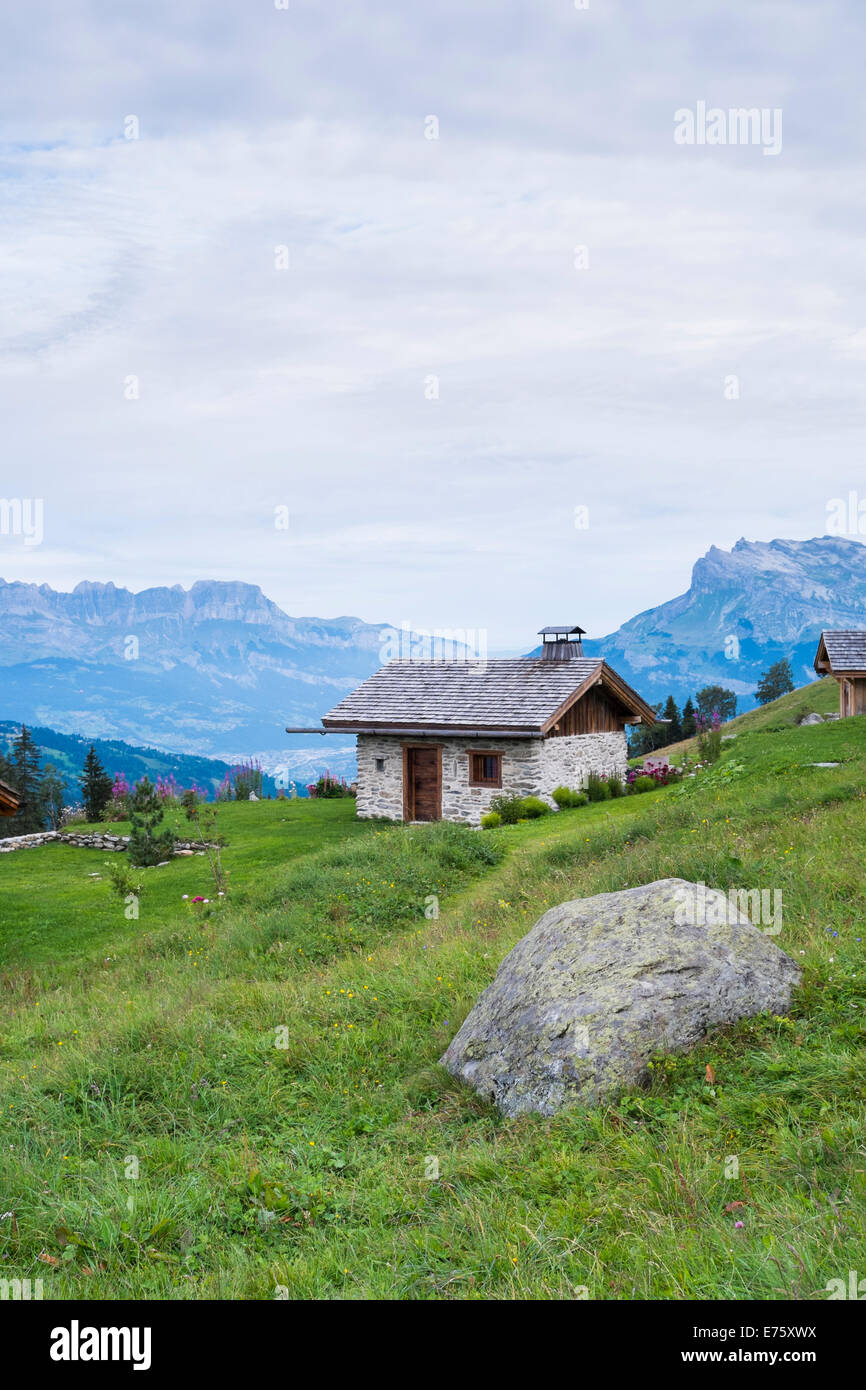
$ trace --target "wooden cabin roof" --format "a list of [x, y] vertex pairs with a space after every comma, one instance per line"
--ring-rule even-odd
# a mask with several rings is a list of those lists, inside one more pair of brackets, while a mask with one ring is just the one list
[[855, 673], [866, 674], [866, 630], [822, 631], [814, 664], [816, 671], [826, 674]]
[[394, 661], [379, 670], [321, 719], [325, 730], [342, 732], [437, 733], [494, 733], [502, 737], [540, 737], [548, 733], [563, 713], [599, 682], [620, 702], [626, 722], [654, 722], [654, 710], [601, 660], [588, 658], [554, 661], [531, 658], [499, 659], [472, 662]]
[[14, 816], [20, 807], [20, 799], [15, 791], [6, 783], [0, 780], [0, 815], [7, 816]]

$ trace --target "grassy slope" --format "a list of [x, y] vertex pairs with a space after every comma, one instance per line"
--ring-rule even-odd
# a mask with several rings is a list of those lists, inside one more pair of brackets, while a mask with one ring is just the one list
[[[826, 677], [800, 688], [766, 705], [757, 707], [727, 722], [722, 731], [727, 735], [771, 729], [778, 730], [796, 725], [803, 716], [813, 712], [821, 714], [839, 713], [839, 687], [837, 681], [831, 677]], [[685, 753], [696, 757], [697, 739], [687, 739], [666, 746], [662, 751], [678, 764]], [[632, 761], [641, 762], [642, 757]]]
[[[111, 855], [97, 851], [56, 845], [0, 856], [0, 959], [7, 966], [46, 964], [55, 959], [76, 959], [83, 953], [110, 947], [117, 942], [118, 904], [108, 891], [105, 867]], [[306, 799], [227, 803], [219, 812], [219, 824], [229, 843], [222, 860], [239, 891], [253, 888], [263, 874], [277, 864], [355, 835], [369, 833], [369, 826], [354, 819], [354, 802], [347, 800], [314, 801]], [[209, 879], [204, 859], [177, 859], [163, 869], [145, 871], [144, 922], [149, 930], [160, 930], [178, 919], [181, 895], [208, 894]], [[172, 817], [183, 839], [194, 834], [181, 812]], [[113, 834], [129, 833], [129, 824], [117, 823], [99, 827]]]
[[[200, 884], [201, 859], [150, 871], [139, 923], [127, 923], [118, 906], [89, 945], [81, 906], [94, 900], [81, 852], [52, 847], [0, 859], [0, 900], [23, 874], [42, 903], [40, 952], [2, 975], [4, 1128], [0, 1142], [0, 1194], [17, 1222], [0, 1225], [6, 1270], [46, 1279], [46, 1296], [269, 1298], [279, 1283], [294, 1297], [531, 1298], [656, 1298], [825, 1297], [824, 1284], [861, 1264], [866, 1222], [864, 1166], [862, 869], [866, 719], [741, 734], [715, 768], [682, 786], [476, 836], [430, 827], [408, 830], [352, 826], [346, 803], [304, 806], [297, 843], [326, 815], [328, 833], [355, 839], [293, 859], [271, 824], [274, 803], [233, 807], [233, 904], [208, 922], [176, 914], [169, 901]], [[781, 888], [784, 901], [783, 945], [804, 967], [804, 982], [788, 1019], [759, 1018], [717, 1033], [689, 1055], [659, 1062], [651, 1087], [602, 1110], [507, 1121], [438, 1069], [437, 1058], [505, 953], [550, 903], [674, 874], [721, 886]], [[441, 897], [439, 919], [423, 916], [431, 893]]]

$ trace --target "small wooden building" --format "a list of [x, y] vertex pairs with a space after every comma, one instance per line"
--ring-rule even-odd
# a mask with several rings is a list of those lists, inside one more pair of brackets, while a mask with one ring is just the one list
[[602, 660], [583, 657], [579, 627], [566, 625], [543, 629], [542, 655], [525, 658], [454, 661], [394, 661], [379, 670], [323, 718], [324, 731], [357, 735], [357, 809], [360, 817], [381, 816], [404, 821], [456, 820], [476, 825], [498, 792], [539, 796], [554, 805], [551, 794], [558, 785], [581, 788], [590, 773], [624, 778], [627, 767], [626, 725], [656, 720], [655, 711]]
[[20, 805], [20, 800], [16, 792], [6, 783], [0, 780], [0, 816], [11, 817], [15, 815], [19, 809]]
[[840, 685], [840, 717], [866, 714], [866, 630], [847, 630], [843, 631], [822, 631], [814, 664], [816, 672], [820, 675], [832, 675]]

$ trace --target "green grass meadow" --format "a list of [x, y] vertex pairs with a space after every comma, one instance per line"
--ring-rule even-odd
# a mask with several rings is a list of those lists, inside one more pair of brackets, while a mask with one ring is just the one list
[[[827, 1299], [827, 1281], [866, 1271], [866, 1107], [864, 1103], [866, 718], [799, 728], [792, 723], [798, 692], [736, 725], [719, 763], [678, 785], [486, 832], [444, 825], [404, 827], [356, 821], [353, 801], [234, 803], [219, 811], [230, 878], [226, 900], [195, 909], [181, 895], [214, 897], [205, 859], [196, 856], [144, 871], [138, 920], [129, 920], [103, 874], [107, 854], [57, 845], [0, 856], [0, 1261], [3, 1277], [42, 1278], [45, 1298], [138, 1299], [322, 1299]], [[439, 1068], [438, 1058], [509, 949], [553, 903], [674, 875], [728, 887], [781, 889], [785, 913], [779, 943], [805, 972], [788, 1017], [759, 1017], [713, 1033], [690, 1054], [657, 1058], [649, 1084], [600, 1109], [507, 1120]]]

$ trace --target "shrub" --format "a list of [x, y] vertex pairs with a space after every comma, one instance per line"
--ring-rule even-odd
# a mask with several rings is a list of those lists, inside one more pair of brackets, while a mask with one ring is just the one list
[[224, 783], [228, 779], [235, 800], [249, 800], [252, 793], [261, 800], [263, 775], [259, 759], [249, 758], [233, 765], [227, 774]]
[[217, 788], [215, 794], [215, 800], [219, 802], [226, 801], [231, 801], [233, 798], [233, 789], [230, 771], [227, 771]]
[[550, 809], [547, 803], [534, 796], [528, 796], [522, 797], [516, 794], [502, 794], [491, 799], [489, 812], [498, 815], [502, 824], [515, 824], [522, 819], [532, 819], [540, 817], [548, 813]]
[[625, 793], [625, 789], [621, 780], [616, 775], [609, 780], [608, 784], [611, 798], [622, 797]]
[[635, 777], [632, 786], [634, 793], [640, 793], [654, 790], [657, 784], [655, 778], [650, 775], [640, 774]]
[[720, 755], [722, 738], [721, 731], [721, 716], [716, 708], [708, 715], [697, 714], [696, 718], [699, 755], [701, 761], [708, 763], [716, 761]]
[[500, 826], [502, 822], [501, 815], [494, 811], [490, 811], [482, 816], [481, 821], [482, 827], [486, 829], [492, 829]]
[[652, 774], [658, 786], [681, 781], [683, 774], [681, 769], [676, 767], [669, 766], [657, 770]]
[[609, 782], [603, 777], [591, 772], [587, 782], [587, 795], [590, 802], [602, 801], [610, 798], [611, 792]]
[[135, 873], [127, 855], [116, 854], [109, 860], [104, 862], [108, 872], [109, 887], [121, 901], [125, 902], [130, 895], [140, 897], [144, 887]]
[[227, 888], [227, 872], [223, 867], [221, 861], [221, 849], [226, 843], [225, 837], [218, 833], [218, 808], [216, 802], [209, 806], [194, 786], [183, 792], [181, 802], [187, 819], [196, 831], [209, 865], [218, 892], [224, 894]]
[[103, 821], [119, 821], [126, 820], [129, 815], [129, 803], [132, 789], [124, 772], [119, 772], [115, 774], [111, 790], [111, 797], [103, 811], [102, 817]]
[[314, 797], [329, 799], [350, 797], [354, 795], [353, 791], [343, 778], [338, 779], [330, 774], [330, 770], [326, 770], [325, 774], [319, 777], [317, 782], [308, 787], [309, 794]]
[[588, 799], [586, 793], [566, 786], [560, 786], [553, 790], [552, 797], [560, 809], [576, 808], [587, 804]]
[[523, 798], [515, 794], [502, 794], [492, 798], [489, 807], [489, 811], [498, 814], [502, 824], [516, 824], [522, 815]]
[[528, 819], [535, 819], [549, 813], [550, 809], [549, 805], [540, 798], [533, 796], [527, 796], [521, 799], [522, 816]]
[[[634, 782], [641, 777], [651, 779], [654, 786], [663, 786], [681, 781], [683, 774], [683, 769], [671, 766], [665, 763], [641, 767], [630, 768], [627, 775], [627, 790], [634, 790]], [[646, 785], [639, 790], [647, 790]]]

